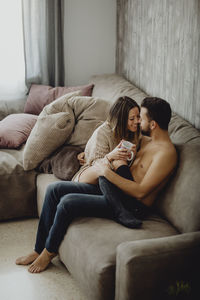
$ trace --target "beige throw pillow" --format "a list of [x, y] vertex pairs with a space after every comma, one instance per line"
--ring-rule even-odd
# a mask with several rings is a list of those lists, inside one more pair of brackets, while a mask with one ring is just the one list
[[73, 112], [71, 108], [68, 104], [68, 101], [78, 95], [80, 95], [80, 91], [76, 91], [78, 92], [69, 93], [57, 99], [46, 106], [44, 108], [38, 117], [37, 121], [31, 132], [30, 136], [27, 140], [24, 150], [23, 157], [23, 165], [25, 170], [30, 170], [35, 168], [40, 162], [51, 154], [55, 150], [62, 145], [71, 133], [74, 127], [75, 121]]
[[75, 127], [69, 139], [67, 139], [66, 144], [82, 147], [80, 148], [84, 149], [87, 142], [91, 136], [94, 130], [104, 122], [107, 118], [110, 106], [109, 102], [103, 99], [95, 97], [78, 96], [71, 98], [68, 102], [69, 106], [70, 106], [74, 113], [76, 121]]

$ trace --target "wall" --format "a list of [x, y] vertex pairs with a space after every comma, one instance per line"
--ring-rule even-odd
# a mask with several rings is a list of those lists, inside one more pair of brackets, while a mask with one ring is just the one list
[[128, 79], [144, 90], [147, 94], [164, 98], [170, 102], [173, 110], [200, 129], [200, 60], [200, 0], [194, 0], [117, 0], [118, 26], [117, 72], [124, 75]]
[[65, 85], [72, 85], [83, 84], [87, 83], [91, 75], [106, 73], [114, 73], [115, 71], [116, 34], [116, 0], [65, 0], [64, 36], [65, 62]]

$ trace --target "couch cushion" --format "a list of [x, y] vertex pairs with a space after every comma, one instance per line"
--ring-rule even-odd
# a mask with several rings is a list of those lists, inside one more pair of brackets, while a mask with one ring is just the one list
[[164, 221], [159, 218], [154, 218], [144, 221], [141, 229], [129, 229], [108, 219], [92, 218], [78, 218], [69, 227], [64, 239], [59, 249], [60, 258], [74, 278], [75, 278], [87, 296], [87, 300], [107, 300], [114, 299], [115, 281], [116, 249], [118, 245], [125, 241], [130, 241], [161, 237], [177, 234], [177, 231], [165, 221]]
[[56, 99], [68, 93], [69, 93], [80, 90], [82, 96], [91, 96], [93, 88], [93, 84], [85, 85], [81, 86], [67, 87], [53, 87], [45, 85], [33, 84], [32, 84], [25, 106], [24, 111], [25, 113], [29, 113], [38, 115], [46, 105], [47, 105]]
[[176, 144], [190, 143], [191, 144], [199, 144], [200, 146], [200, 131], [196, 129], [188, 122], [179, 116], [175, 113], [172, 113], [172, 117], [170, 121], [169, 128], [169, 132], [171, 140]]
[[110, 106], [108, 102], [102, 98], [91, 96], [93, 97], [89, 97], [77, 96], [67, 102], [72, 110], [73, 110], [75, 117], [76, 122], [75, 127], [69, 139], [67, 139], [66, 144], [82, 147], [80, 148], [84, 149], [87, 142], [95, 129], [106, 120]]
[[72, 110], [68, 104], [68, 100], [78, 95], [80, 92], [73, 92], [65, 95], [59, 98], [48, 105], [44, 107], [44, 108], [38, 117], [37, 121], [27, 141], [24, 149], [23, 164], [25, 170], [30, 170], [35, 168], [40, 162], [51, 154], [55, 150], [64, 143], [67, 138], [71, 133], [74, 127], [75, 120], [74, 119], [74, 115]]
[[37, 173], [33, 170], [33, 171], [24, 172], [22, 161], [23, 150], [23, 146], [20, 150], [10, 149], [1, 149], [0, 152], [0, 215], [0, 219], [3, 220], [20, 217], [35, 216], [36, 214], [36, 184], [35, 186], [36, 178]]
[[156, 205], [163, 216], [168, 220], [181, 232], [190, 232], [200, 230], [200, 183], [199, 179], [200, 161], [200, 144], [183, 144], [181, 145], [176, 145], [178, 153], [179, 159], [178, 167], [174, 175], [169, 182], [166, 187], [161, 193], [157, 201]]
[[0, 100], [0, 120], [1, 120], [7, 116], [7, 115], [15, 113], [23, 113], [24, 111], [24, 107], [27, 97], [22, 97], [24, 98], [16, 99], [16, 98], [12, 100]]
[[111, 103], [112, 103], [117, 100], [120, 96], [128, 96], [135, 100], [139, 105], [140, 105], [142, 101], [147, 95], [141, 90], [125, 79], [121, 76], [116, 74], [105, 74], [103, 75], [96, 75], [91, 77], [90, 82], [94, 84], [94, 86], [92, 96], [98, 97], [102, 97], [102, 98], [107, 100]]
[[27, 139], [30, 134], [31, 131], [37, 120], [37, 116], [35, 115], [27, 114], [23, 113], [20, 113], [16, 114], [11, 114], [9, 115], [1, 121], [0, 122], [0, 148], [17, 148], [27, 141]]
[[51, 174], [53, 174], [60, 179], [68, 181], [72, 179], [72, 178], [79, 169], [80, 165], [77, 155], [83, 151], [80, 147], [76, 146], [66, 145], [67, 146], [62, 146], [59, 148], [51, 155], [47, 158], [43, 160], [41, 164], [37, 167], [37, 170], [42, 173]]
[[37, 205], [38, 215], [40, 216], [44, 199], [45, 194], [47, 186], [52, 183], [57, 181], [61, 181], [61, 180], [57, 178], [54, 174], [39, 174], [37, 177], [36, 186], [37, 184]]

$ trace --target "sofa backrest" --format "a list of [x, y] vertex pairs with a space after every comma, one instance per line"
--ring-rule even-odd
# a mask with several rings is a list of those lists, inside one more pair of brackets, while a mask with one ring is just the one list
[[160, 213], [181, 232], [189, 232], [196, 231], [200, 230], [200, 181], [199, 177], [200, 165], [200, 145], [196, 144], [180, 144], [176, 146], [177, 150], [179, 159], [178, 167], [171, 179], [168, 183], [165, 189], [163, 189], [157, 200], [155, 205]]
[[159, 196], [156, 202], [156, 206], [159, 212], [177, 228], [181, 232], [191, 232], [200, 230], [200, 180], [199, 176], [200, 172], [200, 132], [189, 123], [177, 115], [173, 113], [169, 128], [170, 138], [176, 147], [179, 161], [177, 169], [165, 188]]
[[169, 134], [171, 139], [173, 143], [178, 144], [186, 144], [184, 143], [191, 144], [196, 144], [200, 145], [200, 131], [196, 129], [188, 122], [179, 116], [175, 113], [172, 113], [172, 117], [170, 121], [169, 128]]
[[[200, 167], [200, 132], [189, 123], [173, 112], [169, 127], [169, 132], [171, 140], [175, 145], [178, 153], [179, 161], [177, 169], [165, 188], [160, 194], [155, 204], [156, 207], [159, 213], [181, 232], [188, 232], [200, 230], [200, 181], [199, 177]], [[120, 96], [126, 95], [132, 98], [141, 104], [141, 102], [147, 95], [142, 91], [121, 76], [114, 74], [107, 74], [103, 75], [91, 76], [91, 83], [95, 84], [93, 91], [93, 95], [102, 97], [112, 103]]]
[[27, 97], [25, 96], [24, 98], [9, 100], [1, 100], [0, 98], [0, 121], [10, 114], [17, 113], [23, 113], [24, 109], [24, 107]]
[[92, 91], [92, 96], [96, 97], [100, 97], [106, 100], [108, 100], [111, 104], [121, 96], [128, 96], [132, 98], [140, 105], [143, 99], [147, 96], [143, 91], [139, 89], [127, 80], [122, 77], [122, 76], [115, 74], [105, 74], [103, 75], [95, 75], [91, 77], [90, 82], [94, 84], [93, 93]]

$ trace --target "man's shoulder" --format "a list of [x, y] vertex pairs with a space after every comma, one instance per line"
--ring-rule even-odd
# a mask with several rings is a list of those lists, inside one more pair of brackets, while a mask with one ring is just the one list
[[177, 163], [177, 154], [176, 149], [173, 144], [169, 142], [170, 143], [164, 143], [158, 147], [156, 152], [155, 153], [155, 157], [158, 157], [164, 161], [165, 161], [166, 164], [169, 164], [175, 166]]
[[174, 147], [173, 143], [169, 142], [167, 143], [163, 143], [163, 147], [161, 148], [161, 152], [162, 151], [166, 154], [168, 154], [170, 156], [176, 156], [177, 154], [175, 146]]

